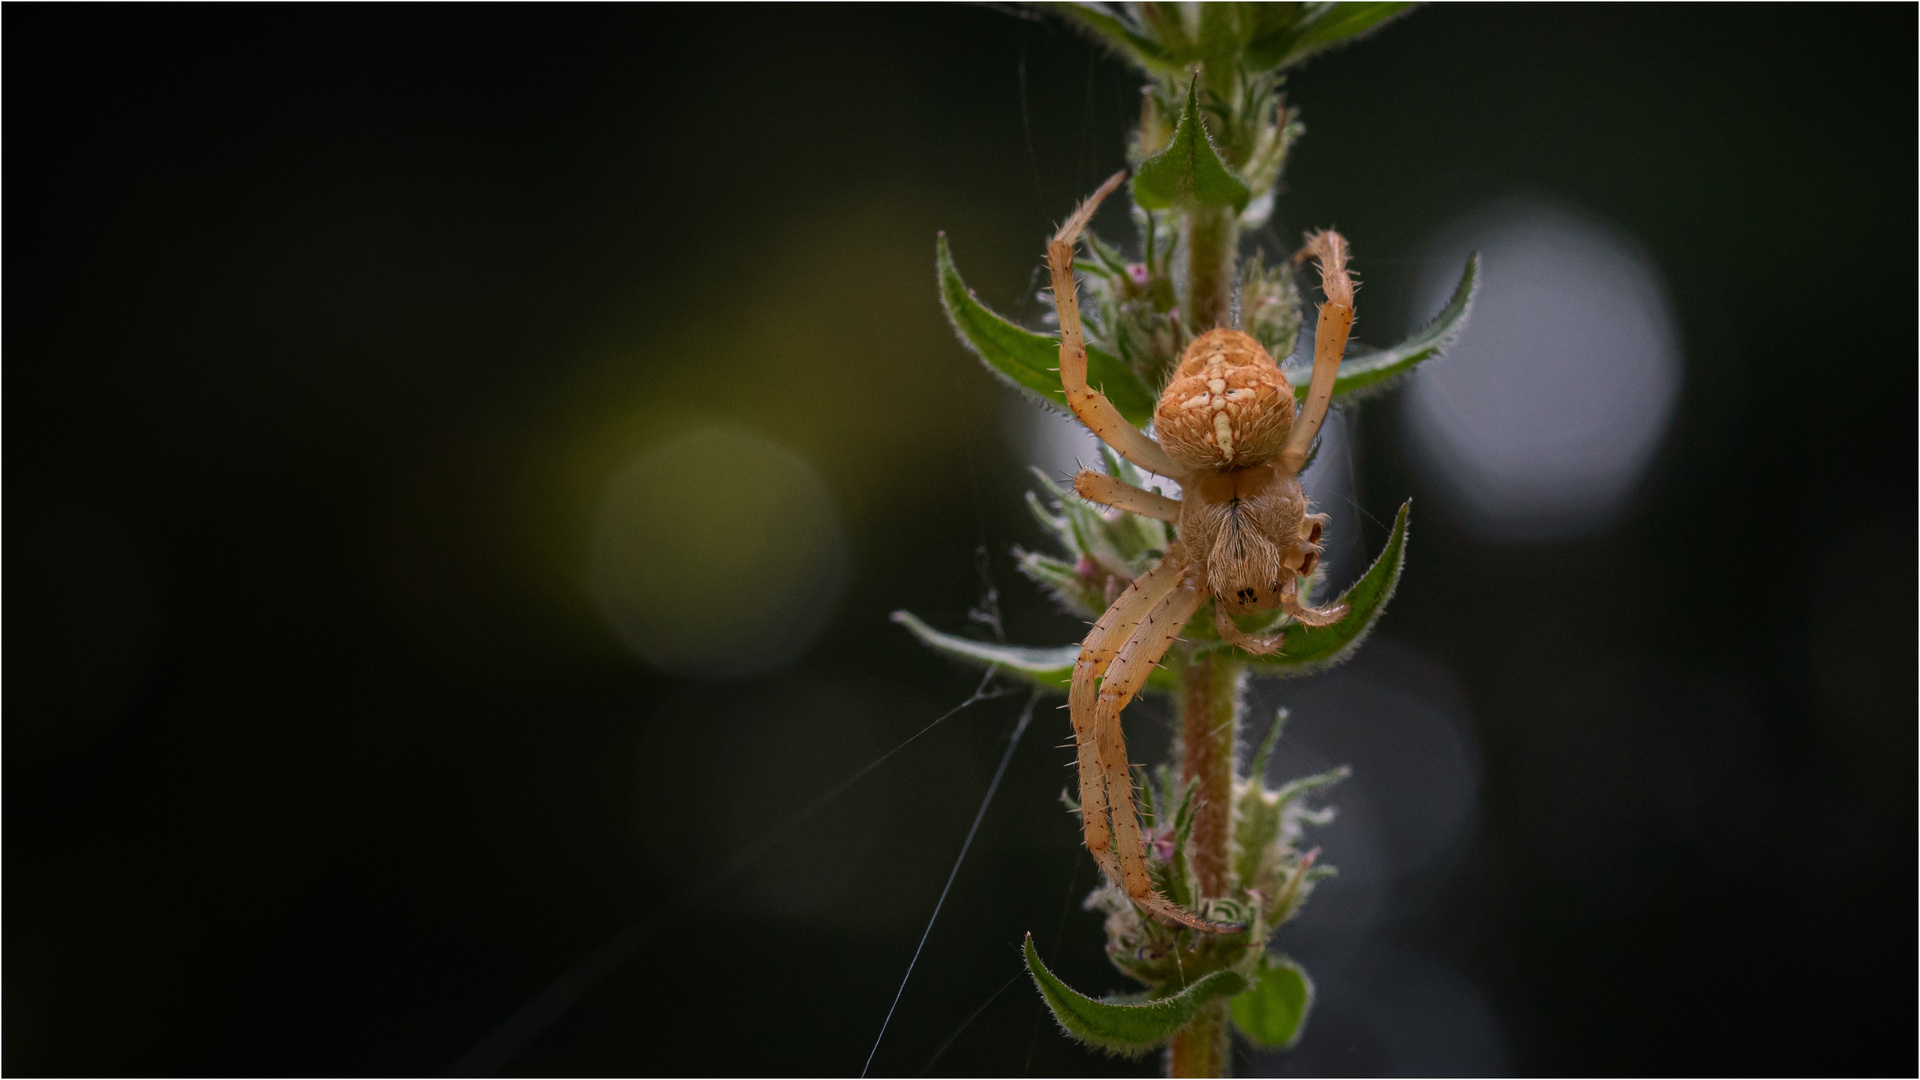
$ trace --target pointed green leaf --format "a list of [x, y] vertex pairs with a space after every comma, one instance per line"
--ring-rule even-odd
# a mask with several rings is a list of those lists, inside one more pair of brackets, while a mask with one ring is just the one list
[[1350, 41], [1380, 27], [1387, 21], [1411, 9], [1412, 3], [1339, 2], [1302, 5], [1302, 17], [1290, 23], [1276, 21], [1263, 28], [1243, 53], [1246, 66], [1255, 70], [1291, 67], [1324, 50]]
[[[957, 335], [995, 374], [1032, 397], [1063, 412], [1069, 411], [1058, 371], [1059, 339], [1021, 328], [981, 304], [967, 288], [952, 260], [944, 232], [937, 239], [936, 260], [942, 304]], [[1129, 421], [1144, 427], [1151, 419], [1156, 396], [1124, 362], [1089, 344], [1088, 351], [1088, 384], [1102, 390]]]
[[1229, 170], [1222, 161], [1202, 121], [1197, 103], [1197, 80], [1191, 85], [1168, 148], [1140, 163], [1133, 182], [1135, 201], [1146, 209], [1188, 208], [1200, 206], [1230, 206], [1237, 212], [1245, 208], [1251, 195], [1247, 183]]
[[1181, 65], [1159, 42], [1140, 32], [1098, 3], [1063, 3], [1053, 6], [1054, 10], [1126, 59], [1147, 71], [1176, 72]]
[[1286, 957], [1268, 955], [1261, 958], [1256, 974], [1256, 982], [1253, 988], [1235, 997], [1230, 1004], [1234, 1023], [1255, 1045], [1270, 1049], [1286, 1049], [1295, 1045], [1303, 1032], [1306, 1019], [1314, 998], [1314, 987], [1306, 973], [1297, 963]]
[[[1352, 404], [1384, 389], [1393, 381], [1411, 372], [1422, 362], [1440, 356], [1464, 329], [1478, 285], [1479, 259], [1477, 253], [1470, 257], [1448, 302], [1426, 327], [1395, 347], [1357, 355], [1343, 361], [1335, 383], [1334, 401]], [[1311, 375], [1310, 364], [1284, 366], [1283, 373], [1293, 385], [1296, 401], [1303, 401], [1308, 393]]]
[[1201, 1006], [1219, 997], [1242, 993], [1248, 985], [1245, 977], [1231, 970], [1215, 971], [1171, 996], [1139, 1002], [1119, 1003], [1090, 998], [1071, 989], [1049, 971], [1039, 957], [1029, 934], [1024, 945], [1025, 959], [1032, 978], [1060, 1026], [1070, 1036], [1120, 1055], [1137, 1055], [1158, 1046], [1191, 1020]]
[[1351, 767], [1342, 765], [1325, 772], [1296, 779], [1288, 782], [1274, 792], [1278, 804], [1284, 806], [1303, 795], [1321, 788], [1328, 787], [1339, 783], [1351, 776]]
[[1106, 606], [1104, 595], [1078, 573], [1074, 564], [1038, 553], [1024, 551], [1016, 546], [1014, 553], [1017, 569], [1031, 581], [1045, 590], [1060, 604], [1071, 613], [1089, 621], [1096, 621]]
[[1064, 691], [1070, 686], [1073, 667], [1077, 660], [1080, 647], [1072, 645], [1053, 648], [1013, 646], [973, 640], [938, 632], [907, 611], [896, 611], [892, 616], [893, 621], [902, 625], [933, 650], [981, 668], [996, 666], [1010, 675], [1022, 678], [1043, 688]]
[[1267, 765], [1272, 753], [1285, 729], [1290, 716], [1289, 709], [1282, 707], [1277, 709], [1275, 717], [1268, 730], [1249, 762], [1247, 776], [1254, 788], [1263, 787]]
[[1281, 650], [1266, 656], [1247, 656], [1254, 672], [1289, 676], [1305, 674], [1333, 666], [1347, 659], [1371, 631], [1385, 609], [1397, 585], [1404, 563], [1411, 500], [1401, 506], [1386, 546], [1371, 567], [1338, 601], [1349, 605], [1350, 611], [1341, 621], [1321, 628], [1295, 624], [1286, 628], [1286, 638]]
[[[890, 617], [935, 651], [978, 668], [997, 667], [1003, 672], [1044, 689], [1065, 692], [1071, 685], [1072, 672], [1080, 650], [1079, 644], [1053, 648], [1006, 645], [970, 639], [938, 632], [907, 611], [897, 611]], [[1173, 676], [1163, 669], [1156, 669], [1148, 679], [1147, 688], [1162, 691], [1173, 689]]]
[[1064, 513], [1056, 515], [1048, 511], [1036, 493], [1029, 490], [1026, 494], [1026, 501], [1030, 511], [1038, 523], [1050, 534], [1073, 554], [1077, 554], [1075, 547], [1075, 535], [1071, 524]]

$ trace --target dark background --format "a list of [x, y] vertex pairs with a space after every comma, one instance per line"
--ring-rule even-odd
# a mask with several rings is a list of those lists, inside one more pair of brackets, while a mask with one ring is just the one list
[[[903, 607], [954, 630], [981, 593], [980, 545], [1016, 640], [1057, 645], [1079, 633], [1011, 572], [1007, 547], [1041, 542], [1018, 497], [1029, 483], [1004, 435], [1007, 397], [950, 338], [934, 298], [931, 238], [942, 228], [983, 299], [1029, 318], [1044, 232], [1121, 160], [1135, 79], [1061, 27], [984, 8], [192, 8], [10, 5], [6, 10], [5, 1069], [10, 1073], [855, 1073], [860, 1069], [1020, 705], [1018, 695], [976, 704], [917, 742], [696, 903], [645, 917], [756, 835], [716, 804], [773, 822], [967, 697], [976, 678], [922, 652], [886, 616]], [[1419, 515], [1407, 577], [1372, 649], [1446, 674], [1485, 764], [1472, 843], [1392, 905], [1366, 954], [1435, 956], [1485, 995], [1502, 1049], [1476, 1066], [1534, 1073], [1911, 1073], [1915, 1071], [1915, 11], [1913, 7], [1434, 7], [1306, 67], [1290, 83], [1310, 130], [1288, 171], [1287, 226], [1335, 222], [1377, 261], [1366, 298], [1387, 313], [1407, 305], [1402, 258], [1443, 222], [1490, 198], [1527, 191], [1576, 202], [1637, 237], [1668, 280], [1688, 365], [1679, 417], [1628, 520], [1578, 543], [1486, 547], [1436, 513]], [[688, 416], [752, 426], [813, 461], [840, 503], [854, 570], [828, 630], [791, 669], [741, 682], [699, 682], [650, 671], [605, 627], [582, 584], [593, 495], [618, 463]], [[1076, 986], [1117, 989], [1079, 899], [1091, 878], [1058, 805], [1065, 722], [1043, 703], [873, 1063], [877, 1073], [915, 1073], [983, 1002], [933, 1072], [1150, 1072], [1066, 1044], [1014, 976], [1024, 930]], [[1298, 1052], [1322, 1071], [1447, 1071], [1457, 1059], [1388, 1053], [1350, 989], [1352, 965], [1319, 973], [1326, 1006]], [[1418, 488], [1390, 401], [1362, 411], [1361, 503], [1376, 522]], [[612, 941], [616, 964], [513, 1054], [475, 1046], [556, 978]], [[1587, 810], [1562, 836], [1538, 804], [1571, 790]]]

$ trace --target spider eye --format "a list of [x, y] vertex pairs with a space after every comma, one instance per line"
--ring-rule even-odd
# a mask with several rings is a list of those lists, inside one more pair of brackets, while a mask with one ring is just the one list
[[1257, 598], [1256, 591], [1252, 588], [1243, 588], [1238, 591], [1237, 596], [1242, 603], [1253, 603]]

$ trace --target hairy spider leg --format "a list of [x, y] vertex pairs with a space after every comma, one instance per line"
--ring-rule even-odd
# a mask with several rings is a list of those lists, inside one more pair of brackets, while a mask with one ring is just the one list
[[1085, 499], [1114, 508], [1171, 523], [1177, 523], [1181, 506], [1178, 501], [1151, 491], [1144, 490], [1112, 476], [1083, 469], [1074, 477], [1074, 490]]
[[1314, 365], [1308, 394], [1295, 421], [1288, 441], [1277, 459], [1288, 473], [1297, 473], [1305, 463], [1331, 401], [1339, 369], [1354, 320], [1354, 285], [1346, 267], [1349, 256], [1347, 241], [1336, 231], [1327, 230], [1311, 235], [1305, 247], [1293, 259], [1297, 263], [1311, 257], [1318, 265], [1327, 301], [1319, 307]]
[[1179, 583], [1184, 567], [1169, 557], [1137, 578], [1103, 614], [1085, 640], [1072, 677], [1069, 699], [1070, 715], [1075, 731], [1080, 797], [1085, 843], [1099, 866], [1116, 883], [1123, 879], [1112, 845], [1105, 780], [1101, 766], [1094, 723], [1099, 683], [1120, 648], [1132, 635], [1142, 619]]
[[1189, 570], [1140, 623], [1119, 650], [1100, 685], [1094, 721], [1098, 754], [1113, 823], [1113, 841], [1120, 863], [1122, 887], [1137, 906], [1154, 918], [1206, 932], [1235, 933], [1245, 929], [1243, 925], [1210, 921], [1181, 908], [1153, 889], [1142, 848], [1133, 790], [1133, 778], [1120, 717], [1187, 622], [1207, 598], [1198, 576]]
[[1124, 169], [1111, 177], [1073, 213], [1048, 245], [1048, 257], [1061, 335], [1059, 365], [1063, 389], [1074, 414], [1099, 438], [1133, 464], [1154, 473], [1178, 479], [1182, 471], [1157, 443], [1126, 419], [1102, 392], [1089, 386], [1086, 379], [1087, 357], [1082, 325], [1079, 317], [1076, 285], [1073, 273], [1074, 251], [1079, 236], [1105, 198], [1123, 182], [1127, 174]]

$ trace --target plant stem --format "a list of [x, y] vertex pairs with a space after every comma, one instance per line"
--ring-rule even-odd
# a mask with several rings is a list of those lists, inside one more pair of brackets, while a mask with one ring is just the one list
[[[1187, 852], [1200, 898], [1228, 896], [1231, 890], [1232, 787], [1236, 769], [1235, 754], [1244, 666], [1228, 657], [1217, 655], [1190, 661], [1184, 669], [1178, 760], [1183, 783], [1194, 785], [1194, 818]], [[1170, 1077], [1219, 1077], [1228, 1075], [1230, 1064], [1230, 1014], [1226, 1000], [1212, 1003], [1171, 1039], [1168, 1058]]]
[[1182, 216], [1185, 294], [1182, 300], [1188, 326], [1196, 336], [1213, 328], [1231, 326], [1231, 300], [1234, 258], [1237, 246], [1237, 216], [1230, 207], [1201, 207], [1186, 211]]
[[1175, 1034], [1169, 1044], [1168, 1069], [1170, 1077], [1225, 1077], [1230, 1075], [1230, 1006], [1227, 1000], [1221, 999], [1210, 1003], [1186, 1026]]
[[1229, 657], [1216, 655], [1192, 661], [1186, 667], [1179, 752], [1182, 783], [1197, 785], [1194, 795], [1194, 817], [1188, 854], [1201, 898], [1226, 897], [1231, 891], [1232, 786], [1234, 781], [1240, 690], [1245, 668]]

